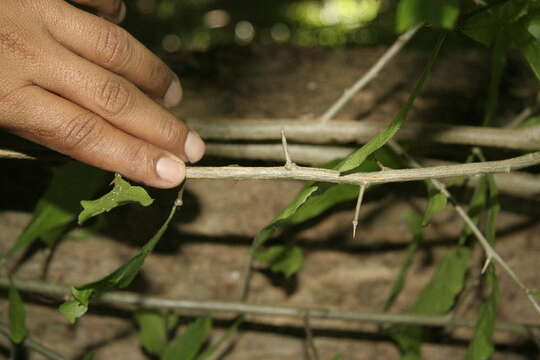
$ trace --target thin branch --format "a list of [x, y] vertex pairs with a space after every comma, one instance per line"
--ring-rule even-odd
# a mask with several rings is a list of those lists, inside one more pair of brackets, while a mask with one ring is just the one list
[[[363, 121], [341, 120], [335, 122], [323, 123], [311, 120], [285, 119], [208, 119], [202, 120], [188, 119], [187, 124], [198, 132], [206, 140], [229, 141], [233, 140], [252, 141], [273, 140], [278, 142], [281, 138], [281, 131], [285, 130], [288, 141], [310, 144], [345, 143], [365, 143], [385, 128], [387, 124], [381, 121], [361, 120]], [[420, 140], [424, 143], [434, 143], [469, 145], [511, 149], [534, 150], [540, 150], [540, 126], [523, 129], [507, 129], [483, 127], [446, 125], [432, 123], [409, 123], [402, 127], [393, 139], [398, 141], [407, 140]]]
[[[432, 178], [431, 181], [433, 185], [453, 203], [455, 209], [460, 216], [471, 230], [483, 248], [488, 260], [488, 262], [492, 260], [498, 263], [520, 288], [524, 291], [536, 310], [540, 313], [540, 306], [530, 291], [505, 261], [500, 256], [494, 249], [473, 221], [465, 210], [449, 192], [444, 184]], [[388, 144], [395, 152], [406, 158], [411, 166], [417, 168], [421, 168], [421, 165], [413, 158], [398, 144], [394, 141], [391, 140]]]
[[[300, 319], [308, 310], [312, 319], [353, 321], [358, 322], [384, 324], [405, 324], [440, 327], [474, 327], [476, 321], [462, 318], [454, 318], [447, 316], [435, 316], [347, 311], [334, 310], [323, 308], [304, 308], [269, 305], [257, 305], [238, 302], [170, 299], [142, 295], [130, 292], [109, 292], [94, 301], [98, 303], [132, 310], [134, 306], [155, 309], [196, 312], [197, 313], [223, 313], [246, 314]], [[70, 288], [66, 286], [15, 278], [14, 281], [19, 291], [27, 293], [33, 293], [54, 298], [63, 301], [70, 293]], [[497, 322], [495, 327], [497, 331], [528, 335], [531, 329], [540, 329], [540, 325], [501, 322]], [[8, 289], [10, 281], [5, 277], [0, 277], [0, 288]]]
[[324, 123], [330, 120], [348, 103], [353, 96], [379, 75], [380, 71], [392, 60], [419, 30], [424, 24], [420, 24], [410, 29], [398, 37], [394, 43], [364, 75], [350, 88], [346, 89], [343, 94], [320, 118], [320, 122]]
[[316, 346], [314, 342], [313, 332], [312, 331], [310, 321], [310, 314], [308, 310], [304, 315], [303, 318], [304, 329], [306, 337], [306, 353], [309, 360], [321, 360]]
[[283, 179], [309, 181], [316, 181], [333, 183], [363, 185], [413, 181], [454, 177], [465, 177], [483, 174], [488, 174], [504, 172], [508, 173], [515, 170], [540, 164], [540, 152], [536, 152], [504, 160], [432, 167], [413, 169], [388, 170], [376, 172], [341, 175], [337, 170], [304, 167], [298, 166], [290, 170], [283, 167], [243, 167], [237, 166], [215, 167], [188, 167], [186, 171], [186, 179], [192, 179], [268, 180]]
[[[63, 356], [48, 348], [29, 338], [24, 339], [24, 345], [31, 350], [44, 356], [45, 358], [53, 360], [67, 360]], [[0, 324], [0, 333], [4, 336], [8, 338], [10, 337], [9, 327], [1, 321]]]

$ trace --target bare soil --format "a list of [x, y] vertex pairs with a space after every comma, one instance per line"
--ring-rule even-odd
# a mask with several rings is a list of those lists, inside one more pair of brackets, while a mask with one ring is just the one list
[[[405, 213], [425, 207], [423, 184], [382, 186], [369, 192], [362, 210], [358, 235], [352, 240], [353, 204], [341, 206], [306, 225], [287, 230], [277, 241], [294, 239], [305, 251], [305, 264], [298, 275], [289, 280], [255, 271], [248, 302], [372, 312], [380, 312], [399, 269], [407, 245], [411, 238], [403, 221]], [[361, 74], [380, 57], [383, 48], [334, 50], [281, 47], [219, 49], [207, 54], [185, 54], [167, 59], [182, 76], [186, 99], [178, 110], [184, 117], [211, 118], [223, 117], [276, 118], [317, 117]], [[243, 269], [248, 258], [248, 247], [254, 235], [293, 198], [302, 184], [288, 181], [193, 181], [188, 184], [185, 204], [156, 251], [148, 260], [141, 275], [129, 290], [169, 298], [203, 300], [238, 300]], [[57, 248], [50, 264], [47, 278], [49, 282], [71, 285], [95, 280], [129, 259], [159, 226], [176, 194], [172, 191], [152, 191], [159, 200], [151, 209], [125, 207], [111, 212], [105, 227], [91, 235], [74, 229]], [[147, 359], [138, 342], [134, 325], [127, 312], [102, 308], [92, 311], [73, 327], [55, 310], [56, 302], [27, 294], [30, 332], [33, 338], [70, 358], [76, 358], [91, 350], [97, 350], [95, 359]], [[410, 121], [432, 121], [465, 124], [480, 124], [488, 72], [488, 60], [473, 50], [445, 55], [415, 107]], [[540, 288], [537, 270], [540, 253], [537, 199], [504, 198], [496, 249], [529, 287]], [[30, 219], [30, 212], [51, 175], [48, 163], [2, 160], [0, 182], [0, 246], [7, 249]], [[427, 57], [425, 53], [411, 50], [399, 56], [370, 86], [355, 97], [338, 118], [389, 121], [405, 100]], [[294, 360], [303, 358], [304, 334], [301, 320], [250, 316], [235, 345], [222, 359]], [[313, 321], [315, 343], [322, 359], [329, 359], [338, 352], [351, 360], [400, 358], [396, 348], [377, 326], [362, 323], [335, 321]], [[434, 263], [454, 245], [462, 223], [450, 209], [446, 209], [426, 231], [426, 243], [414, 262], [405, 289], [391, 311], [404, 313], [430, 278]], [[501, 120], [521, 110], [538, 90], [532, 77], [517, 60], [513, 60], [504, 83], [504, 103]], [[502, 321], [540, 324], [540, 318], [519, 288], [501, 272], [502, 297], [497, 317]], [[425, 359], [460, 359], [466, 350], [471, 330], [448, 329], [444, 331], [434, 331], [423, 348]], [[535, 343], [526, 338], [498, 332], [495, 359], [540, 359]], [[15, 276], [28, 279], [40, 279], [49, 252], [39, 247], [31, 249], [17, 264]], [[474, 317], [482, 298], [474, 283], [480, 277], [481, 257], [478, 252], [468, 283], [471, 290], [455, 311], [458, 316]], [[467, 149], [423, 149], [420, 138], [417, 151], [449, 155], [464, 160]], [[205, 159], [202, 164], [228, 164], [224, 159]], [[216, 323], [218, 335], [228, 324], [226, 317]], [[0, 359], [9, 358], [5, 342], [0, 345]], [[5, 315], [6, 304], [3, 297], [0, 308]], [[29, 359], [43, 359], [32, 352]], [[186, 315], [182, 320], [187, 323], [192, 317]]]

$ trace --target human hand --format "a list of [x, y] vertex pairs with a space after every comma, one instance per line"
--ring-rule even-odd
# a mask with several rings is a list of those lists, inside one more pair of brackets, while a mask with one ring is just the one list
[[[18, 135], [97, 167], [117, 172], [131, 179], [154, 187], [167, 188], [178, 185], [185, 176], [185, 161], [196, 162], [204, 155], [205, 146], [199, 136], [164, 108], [177, 105], [181, 101], [182, 91], [178, 78], [164, 63], [124, 30], [110, 22], [79, 9], [62, 0], [3, 0], [0, 15], [0, 127]], [[120, 22], [125, 14], [125, 7], [120, 0], [74, 0], [80, 4], [90, 6], [111, 21]]]

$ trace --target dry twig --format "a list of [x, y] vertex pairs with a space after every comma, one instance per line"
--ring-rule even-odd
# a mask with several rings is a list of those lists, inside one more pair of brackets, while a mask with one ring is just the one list
[[[251, 141], [265, 141], [270, 140], [279, 141], [281, 137], [281, 131], [285, 130], [288, 141], [310, 144], [346, 143], [365, 143], [385, 128], [386, 124], [382, 122], [364, 120], [360, 121], [344, 120], [322, 123], [311, 120], [277, 119], [208, 119], [202, 120], [188, 119], [187, 124], [199, 132], [205, 140], [230, 141], [234, 140]], [[467, 145], [526, 150], [540, 150], [540, 126], [531, 127], [523, 129], [508, 129], [484, 127], [450, 125], [431, 123], [408, 123], [403, 126], [393, 139], [399, 141], [406, 140], [421, 141], [425, 143], [437, 143]]]
[[[474, 327], [476, 321], [446, 316], [433, 316], [368, 312], [344, 311], [321, 308], [304, 308], [269, 305], [258, 305], [239, 302], [195, 300], [169, 299], [138, 294], [130, 292], [109, 292], [96, 299], [95, 302], [131, 310], [135, 307], [201, 313], [225, 313], [257, 315], [300, 319], [308, 310], [311, 319], [341, 320], [367, 323], [386, 324], [406, 324], [439, 327]], [[70, 287], [38, 281], [25, 280], [14, 278], [14, 282], [20, 292], [33, 293], [54, 298], [62, 302], [70, 293]], [[502, 332], [509, 332], [524, 335], [529, 335], [531, 329], [539, 329], [540, 325], [525, 324], [502, 322], [497, 322], [495, 329]], [[0, 288], [9, 289], [9, 281], [7, 277], [0, 277]]]
[[343, 94], [320, 118], [320, 122], [326, 122], [332, 119], [338, 111], [339, 112], [355, 94], [366, 86], [370, 82], [378, 76], [380, 72], [401, 50], [411, 39], [424, 24], [420, 24], [410, 29], [398, 37], [398, 38], [394, 43], [364, 75], [350, 88], [345, 90]]

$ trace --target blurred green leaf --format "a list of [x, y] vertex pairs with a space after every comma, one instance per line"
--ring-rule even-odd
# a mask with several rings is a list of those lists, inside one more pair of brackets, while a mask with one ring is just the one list
[[[436, 267], [435, 272], [427, 286], [420, 293], [410, 311], [411, 314], [426, 315], [442, 315], [448, 312], [454, 304], [456, 296], [462, 291], [465, 277], [471, 258], [471, 250], [465, 247], [460, 246], [447, 254]], [[391, 336], [397, 343], [403, 358], [408, 359], [421, 359], [421, 354], [420, 349], [423, 336], [423, 331], [421, 327], [412, 325], [399, 325], [392, 326], [389, 330]]]
[[540, 125], [540, 116], [534, 116], [536, 117], [531, 117], [522, 122], [514, 127], [516, 129], [523, 129], [529, 127]]
[[447, 197], [442, 193], [434, 187], [430, 181], [427, 181], [428, 195], [429, 199], [422, 221], [421, 225], [425, 227], [430, 223], [432, 219], [435, 214], [441, 211], [446, 207], [447, 203]]
[[535, 16], [528, 20], [527, 29], [532, 36], [537, 40], [540, 40], [540, 16]]
[[498, 281], [493, 265], [490, 265], [487, 275], [488, 283], [491, 288], [491, 292], [485, 301], [481, 306], [478, 318], [475, 327], [473, 338], [468, 348], [465, 358], [467, 360], [485, 360], [489, 359], [494, 351], [493, 338], [495, 327], [496, 315], [497, 307], [500, 296]]
[[540, 8], [534, 2], [523, 0], [514, 0], [480, 13], [467, 20], [463, 27], [463, 32], [470, 37], [479, 42], [487, 46], [491, 46], [495, 42], [497, 37], [501, 35], [505, 38], [502, 40], [506, 43], [506, 47], [518, 49], [527, 61], [537, 78], [540, 79], [540, 42], [538, 38], [538, 27], [540, 15]]
[[224, 335], [220, 337], [216, 343], [211, 346], [197, 357], [196, 360], [206, 360], [212, 357], [222, 346], [236, 335], [239, 327], [244, 320], [244, 316], [240, 316], [234, 323], [227, 331]]
[[84, 360], [93, 360], [95, 355], [95, 352], [93, 351], [91, 352], [90, 352], [84, 355], [85, 356], [81, 359]]
[[80, 203], [81, 199], [92, 197], [105, 183], [107, 176], [106, 172], [76, 161], [70, 161], [63, 166], [55, 170], [52, 180], [45, 193], [38, 202], [30, 223], [25, 228], [12, 247], [0, 257], [2, 259], [12, 256], [15, 252], [41, 238], [48, 246], [52, 246], [75, 219], [81, 208]]
[[181, 334], [167, 346], [160, 360], [192, 360], [199, 352], [206, 341], [212, 328], [212, 321], [210, 317], [203, 317], [190, 324], [185, 331]]
[[23, 342], [27, 335], [26, 320], [26, 313], [23, 301], [12, 279], [10, 277], [9, 300], [9, 314], [10, 336], [11, 339], [14, 343], [19, 344]]
[[79, 305], [77, 307], [72, 300], [62, 305], [59, 310], [67, 317], [70, 322], [74, 322], [76, 318], [81, 316], [87, 311], [89, 300], [93, 297], [99, 296], [104, 293], [113, 290], [127, 287], [137, 275], [146, 258], [153, 250], [167, 229], [177, 209], [178, 204], [176, 201], [171, 209], [167, 219], [156, 233], [134, 257], [127, 263], [121, 266], [116, 270], [108, 275], [94, 282], [79, 286], [72, 287], [72, 294]]
[[409, 229], [413, 236], [413, 238], [407, 248], [406, 253], [399, 272], [388, 297], [383, 307], [384, 311], [388, 311], [401, 292], [405, 284], [407, 273], [411, 265], [415, 255], [423, 240], [422, 216], [415, 212], [408, 214], [405, 220]]
[[123, 179], [120, 174], [116, 174], [113, 183], [114, 187], [111, 191], [98, 199], [89, 201], [85, 200], [81, 201], [81, 204], [84, 210], [79, 214], [78, 221], [81, 224], [93, 217], [102, 213], [107, 212], [116, 207], [131, 203], [137, 203], [143, 206], [148, 206], [153, 203], [153, 199], [148, 194], [145, 189], [139, 186], [133, 186]]
[[397, 11], [397, 23], [396, 27], [398, 32], [403, 32], [414, 26], [425, 22], [434, 26], [447, 29], [452, 29], [455, 25], [459, 16], [460, 8], [459, 0], [440, 0], [436, 1], [430, 0], [400, 0]]
[[160, 355], [164, 350], [167, 344], [167, 337], [166, 320], [160, 312], [155, 310], [139, 309], [134, 314], [134, 318], [139, 328], [138, 335], [139, 340], [147, 352], [154, 355]]
[[432, 278], [428, 285], [422, 290], [410, 312], [416, 314], [437, 315], [444, 314], [452, 308], [455, 298], [461, 291], [463, 287], [464, 278], [470, 262], [471, 254], [471, 250], [465, 247], [458, 247], [447, 254], [438, 265]]
[[289, 277], [298, 271], [302, 265], [303, 261], [303, 255], [301, 249], [297, 247], [283, 246], [273, 246], [262, 252], [255, 253], [254, 257], [258, 260], [268, 265], [273, 272], [281, 272], [287, 277]]
[[531, 294], [534, 296], [540, 296], [540, 290], [531, 290], [530, 293]]
[[344, 360], [344, 358], [341, 354], [337, 354], [333, 356], [331, 360]]
[[82, 303], [77, 300], [70, 300], [60, 305], [59, 312], [63, 314], [69, 322], [73, 324], [77, 319], [85, 314], [88, 310], [88, 303]]

